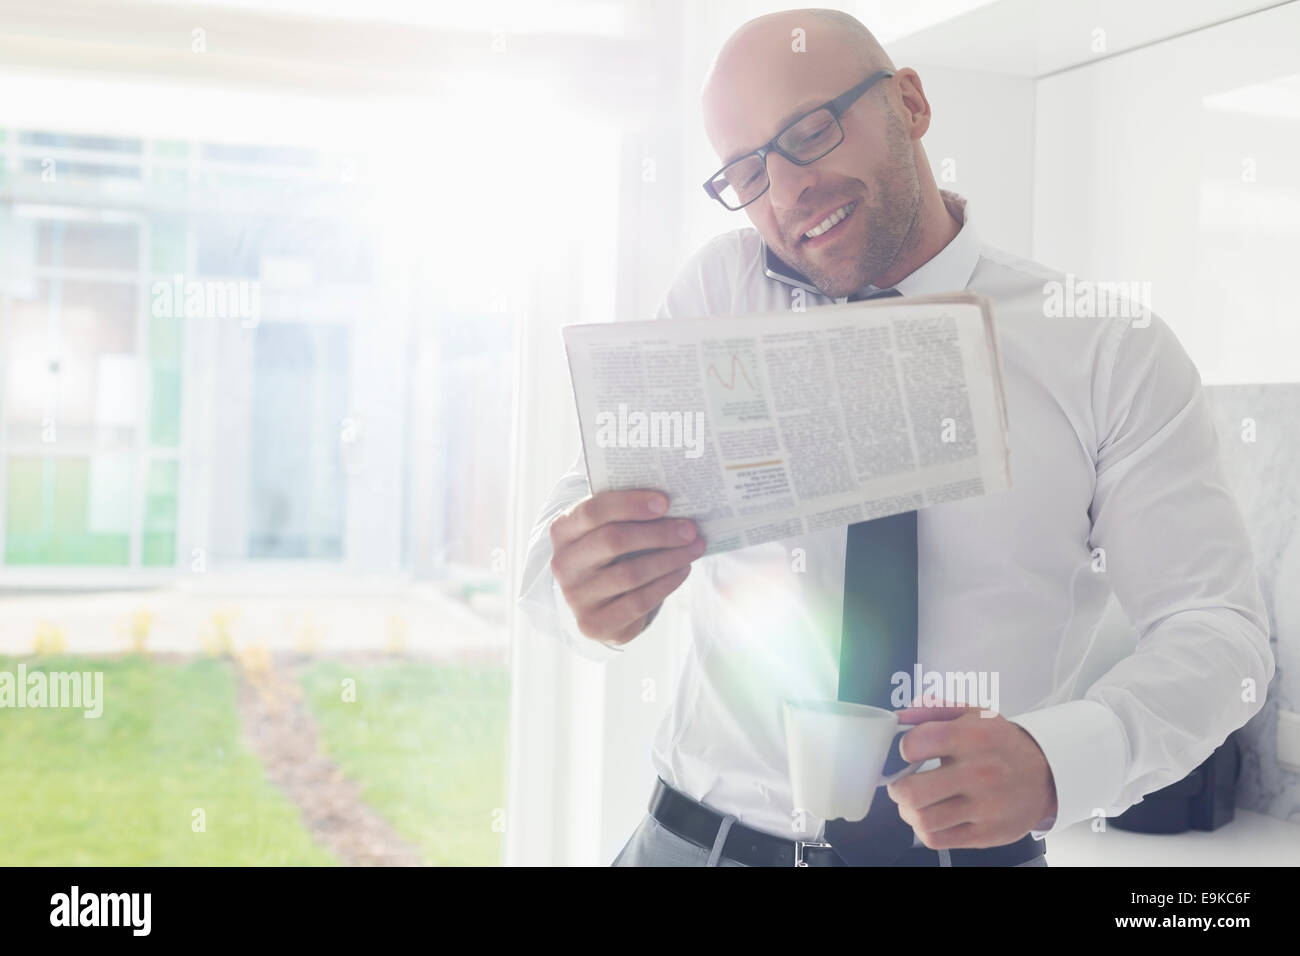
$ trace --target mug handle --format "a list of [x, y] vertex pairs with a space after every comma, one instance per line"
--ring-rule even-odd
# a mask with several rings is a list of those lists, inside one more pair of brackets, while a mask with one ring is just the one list
[[[889, 785], [906, 776], [914, 772], [928, 761], [919, 761], [911, 764], [888, 776], [882, 776], [877, 783], [877, 787]], [[900, 724], [893, 736], [895, 738], [900, 734], [920, 724]]]

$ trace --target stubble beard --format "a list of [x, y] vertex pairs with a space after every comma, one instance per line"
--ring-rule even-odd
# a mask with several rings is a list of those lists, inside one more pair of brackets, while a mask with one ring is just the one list
[[885, 174], [877, 179], [874, 200], [868, 205], [860, 205], [853, 216], [865, 215], [868, 228], [865, 246], [855, 258], [852, 266], [829, 270], [821, 267], [817, 261], [802, 255], [795, 256], [794, 265], [826, 295], [837, 298], [849, 295], [888, 272], [898, 260], [919, 243], [920, 237], [916, 230], [921, 206], [921, 193], [912, 146], [901, 121], [891, 110], [886, 125], [889, 159]]

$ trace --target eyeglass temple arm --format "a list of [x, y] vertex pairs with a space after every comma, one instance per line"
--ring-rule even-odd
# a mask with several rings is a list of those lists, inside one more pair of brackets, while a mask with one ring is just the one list
[[896, 75], [892, 70], [880, 70], [873, 74], [857, 86], [833, 100], [829, 105], [838, 119], [848, 108], [855, 101], [880, 80]]

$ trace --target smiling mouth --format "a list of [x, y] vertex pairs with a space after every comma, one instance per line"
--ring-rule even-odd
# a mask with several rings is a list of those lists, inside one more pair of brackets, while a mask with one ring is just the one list
[[857, 205], [856, 201], [841, 206], [816, 225], [804, 233], [800, 238], [800, 243], [811, 242], [837, 230], [840, 224], [844, 222], [854, 210]]

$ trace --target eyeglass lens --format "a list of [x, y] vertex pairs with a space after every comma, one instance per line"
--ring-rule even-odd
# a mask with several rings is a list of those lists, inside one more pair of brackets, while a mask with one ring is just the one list
[[[834, 115], [826, 108], [809, 114], [787, 129], [778, 137], [776, 144], [803, 164], [821, 158], [842, 140], [842, 131]], [[769, 185], [765, 160], [754, 154], [749, 154], [724, 168], [713, 182], [725, 204], [733, 208], [743, 206], [763, 193]]]

